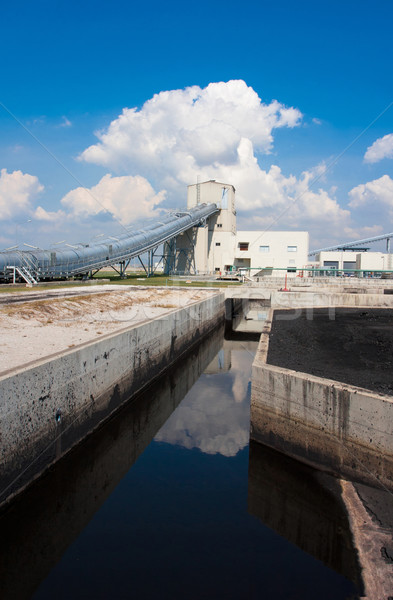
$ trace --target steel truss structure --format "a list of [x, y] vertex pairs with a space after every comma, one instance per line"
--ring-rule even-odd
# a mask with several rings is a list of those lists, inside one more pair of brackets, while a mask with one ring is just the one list
[[[208, 218], [219, 211], [216, 204], [200, 204], [187, 211], [183, 212], [176, 212], [133, 232], [128, 232], [117, 237], [110, 237], [95, 244], [83, 244], [76, 246], [70, 246], [66, 249], [46, 250], [37, 249], [29, 251], [13, 250], [0, 252], [0, 279], [4, 281], [14, 281], [21, 278], [31, 285], [41, 280], [67, 278], [77, 275], [88, 278], [101, 269], [107, 267], [112, 267], [123, 277], [132, 258], [138, 257], [147, 275], [152, 275], [155, 271], [154, 258], [160, 256], [160, 260], [164, 262], [164, 269], [168, 274], [172, 259], [165, 254], [165, 247], [179, 235], [196, 227], [205, 225]], [[157, 250], [164, 245], [164, 253], [159, 255]], [[146, 254], [147, 262], [142, 259]]]
[[390, 241], [393, 236], [393, 232], [391, 233], [381, 234], [381, 235], [363, 239], [333, 246], [323, 248], [315, 250], [309, 252], [309, 256], [313, 256], [321, 252], [326, 251], [348, 250], [352, 249], [362, 251], [360, 250], [364, 250], [364, 244], [372, 243], [377, 242], [382, 240], [386, 240], [386, 252], [389, 253], [390, 251]]

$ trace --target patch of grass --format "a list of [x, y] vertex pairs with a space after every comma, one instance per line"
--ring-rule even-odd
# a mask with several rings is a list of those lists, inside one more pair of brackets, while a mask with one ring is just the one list
[[[107, 273], [97, 274], [93, 277], [94, 285], [105, 285], [106, 281], [100, 281], [100, 279], [110, 279], [110, 284], [126, 286], [136, 286], [179, 287], [219, 288], [221, 288], [244, 285], [239, 281], [216, 281], [194, 280], [189, 283], [185, 281], [161, 275], [154, 275], [148, 278], [141, 278], [141, 274], [128, 274], [126, 279], [122, 279], [119, 275], [114, 275]], [[0, 286], [0, 294], [25, 293], [34, 293], [39, 290], [59, 290], [66, 287], [83, 287], [89, 285], [90, 288], [92, 284], [85, 281], [75, 281], [71, 280], [60, 283], [40, 283], [36, 286], [28, 288], [23, 284], [15, 286], [9, 285]]]
[[195, 280], [189, 279], [185, 280], [159, 274], [155, 274], [150, 277], [146, 277], [146, 275], [141, 273], [128, 273], [126, 279], [122, 279], [119, 275], [104, 271], [96, 274], [93, 279], [99, 281], [100, 278], [110, 279], [111, 284], [128, 285], [177, 287], [196, 287], [207, 288], [211, 287], [216, 288], [222, 287], [237, 286], [242, 285], [242, 282], [238, 281], [225, 281]]
[[[197, 280], [187, 276], [187, 281], [174, 276], [173, 277], [157, 273], [148, 278], [144, 272], [131, 272], [126, 274], [126, 278], [121, 278], [115, 271], [98, 271], [90, 281], [97, 285], [104, 285], [109, 282], [110, 284], [123, 285], [180, 287], [219, 287], [217, 288], [243, 285], [241, 281], [236, 281]], [[27, 294], [41, 290], [54, 290], [66, 287], [81, 287], [92, 284], [85, 281], [72, 279], [53, 282], [42, 282], [30, 288], [26, 287], [26, 284], [14, 285], [10, 284], [0, 285], [0, 293], [8, 293], [23, 292]]]

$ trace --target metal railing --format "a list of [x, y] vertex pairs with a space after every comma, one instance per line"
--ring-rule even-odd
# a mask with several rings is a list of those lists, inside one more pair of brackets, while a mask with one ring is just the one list
[[93, 245], [85, 244], [70, 246], [66, 249], [56, 250], [13, 251], [0, 252], [0, 278], [7, 279], [7, 270], [14, 268], [13, 274], [15, 279], [15, 268], [22, 277], [27, 276], [36, 281], [40, 279], [52, 279], [77, 275], [87, 275], [92, 272], [108, 266], [115, 265], [153, 250], [162, 244], [191, 228], [205, 223], [206, 219], [219, 211], [215, 204], [203, 204], [190, 209], [186, 212], [171, 214], [140, 229], [123, 234], [116, 238], [110, 237]]

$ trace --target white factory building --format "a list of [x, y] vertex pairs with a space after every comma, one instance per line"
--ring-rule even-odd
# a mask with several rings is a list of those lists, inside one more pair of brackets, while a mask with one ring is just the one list
[[258, 278], [271, 275], [280, 276], [286, 274], [290, 277], [299, 276], [353, 275], [359, 277], [376, 276], [382, 271], [393, 271], [393, 255], [388, 252], [370, 252], [365, 248], [318, 251], [311, 259], [309, 255], [309, 234], [305, 231], [238, 231], [236, 220], [235, 189], [233, 185], [210, 180], [205, 182], [189, 185], [187, 189], [187, 208], [189, 209], [199, 204], [216, 204], [220, 211], [208, 219], [205, 225], [185, 232], [166, 245], [165, 252], [169, 267], [168, 272], [224, 275], [239, 271]]
[[[296, 270], [303, 269], [308, 263], [309, 237], [307, 232], [291, 231], [238, 231], [236, 224], [235, 189], [232, 185], [212, 180], [188, 186], [187, 208], [191, 208], [201, 203], [215, 203], [221, 211], [208, 219], [206, 226], [197, 228], [193, 233], [186, 232], [176, 238], [176, 271], [181, 272], [190, 271], [193, 260], [195, 272], [223, 274], [233, 271], [245, 270], [254, 276], [260, 271], [271, 275], [271, 269], [280, 270], [296, 276]], [[194, 255], [190, 258], [190, 251], [193, 247]]]
[[335, 272], [347, 275], [355, 275], [359, 277], [367, 276], [384, 271], [393, 271], [393, 256], [391, 253], [371, 252], [367, 249], [359, 250], [352, 250], [344, 250], [326, 251], [321, 251], [316, 254], [313, 266], [320, 270], [320, 274], [329, 275]]

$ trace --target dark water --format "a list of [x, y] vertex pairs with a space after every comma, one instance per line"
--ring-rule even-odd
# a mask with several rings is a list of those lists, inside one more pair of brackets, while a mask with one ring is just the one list
[[63, 460], [17, 501], [0, 518], [0, 598], [69, 599], [202, 599], [332, 599], [356, 598], [357, 567], [346, 520], [334, 482], [258, 445], [249, 444], [249, 413], [251, 368], [256, 342], [223, 340], [223, 332], [218, 332], [145, 393], [136, 399], [98, 432]]

